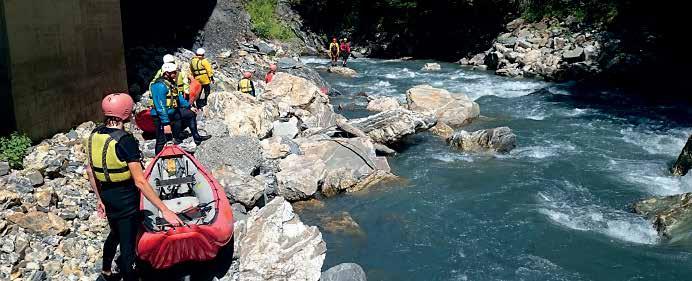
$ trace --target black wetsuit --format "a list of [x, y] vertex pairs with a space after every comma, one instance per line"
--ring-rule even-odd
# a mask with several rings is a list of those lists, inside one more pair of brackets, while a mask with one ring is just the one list
[[[138, 230], [141, 224], [141, 217], [139, 213], [140, 197], [140, 193], [133, 180], [131, 179], [126, 181], [114, 183], [104, 182], [100, 182], [99, 194], [104, 205], [108, 221], [110, 228], [110, 232], [104, 244], [103, 251], [103, 271], [110, 271], [112, 263], [116, 253], [117, 246], [120, 245], [120, 256], [117, 262], [121, 272], [125, 281], [137, 280], [137, 276], [134, 269], [136, 254], [136, 241]], [[116, 155], [122, 161], [129, 163], [135, 162], [140, 163], [142, 158], [138, 143], [132, 135], [128, 134], [122, 138], [116, 145]], [[101, 127], [99, 133], [108, 134], [118, 129]]]

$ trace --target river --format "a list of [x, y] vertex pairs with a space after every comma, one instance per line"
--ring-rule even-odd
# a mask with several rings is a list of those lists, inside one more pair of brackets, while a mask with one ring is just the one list
[[[324, 269], [343, 262], [356, 262], [366, 270], [370, 280], [692, 280], [692, 248], [689, 244], [661, 241], [650, 223], [640, 216], [628, 212], [628, 206], [637, 199], [692, 191], [692, 177], [674, 178], [667, 170], [679, 153], [692, 129], [687, 109], [673, 106], [652, 106], [630, 98], [624, 93], [579, 89], [573, 84], [554, 84], [530, 79], [509, 79], [443, 62], [441, 72], [420, 72], [425, 61], [357, 59], [350, 64], [360, 75], [351, 79], [326, 73], [322, 76], [343, 94], [332, 99], [332, 104], [342, 106], [347, 117], [366, 116], [366, 100], [356, 94], [363, 91], [371, 96], [393, 96], [404, 102], [406, 90], [415, 85], [426, 84], [466, 94], [480, 104], [482, 117], [465, 130], [472, 130], [502, 126], [509, 126], [517, 136], [519, 146], [508, 155], [498, 156], [465, 154], [450, 148], [436, 136], [426, 133], [409, 137], [399, 149], [399, 154], [389, 159], [394, 173], [403, 177], [403, 181], [382, 185], [365, 191], [324, 200], [325, 207], [303, 209], [300, 214], [305, 223], [322, 227], [328, 218], [347, 213], [360, 225], [360, 233], [322, 231], [329, 250]], [[327, 59], [303, 58], [304, 63], [315, 66], [328, 64]]]

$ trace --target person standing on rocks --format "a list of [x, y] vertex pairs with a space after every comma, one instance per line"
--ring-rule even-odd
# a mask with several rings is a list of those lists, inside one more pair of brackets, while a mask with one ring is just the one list
[[201, 84], [202, 88], [202, 92], [196, 101], [196, 108], [202, 110], [207, 104], [207, 99], [211, 93], [211, 85], [214, 81], [213, 73], [213, 69], [210, 62], [205, 58], [206, 51], [202, 48], [198, 48], [196, 51], [196, 56], [191, 59], [190, 65], [190, 69], [192, 74], [197, 81]]
[[[122, 279], [126, 281], [139, 280], [135, 268], [137, 234], [141, 224], [141, 218], [139, 214], [140, 192], [161, 211], [165, 220], [172, 225], [183, 225], [182, 221], [162, 202], [144, 176], [141, 162], [142, 158], [137, 141], [132, 135], [124, 131], [124, 122], [130, 118], [134, 103], [128, 94], [120, 93], [106, 96], [102, 102], [102, 108], [105, 119], [104, 125], [96, 128], [92, 132], [87, 142], [89, 162], [87, 169], [89, 180], [98, 200], [98, 211], [102, 216], [104, 212], [110, 227], [110, 232], [104, 243], [102, 273], [98, 280], [106, 281]], [[120, 274], [113, 273], [111, 269], [118, 245], [120, 246], [120, 256], [117, 261], [120, 270]]]
[[[179, 92], [183, 93], [186, 97], [190, 92], [190, 81], [195, 78], [191, 75], [186, 76], [180, 71], [176, 80], [176, 84]], [[149, 89], [162, 75], [164, 70], [159, 69], [154, 76], [149, 85]], [[166, 54], [163, 58], [163, 63], [176, 63], [175, 57], [170, 54]]]
[[331, 64], [332, 66], [336, 66], [338, 62], [340, 51], [340, 47], [338, 41], [337, 43], [337, 38], [333, 38], [332, 41], [329, 46], [329, 51], [331, 60]]
[[340, 53], [343, 61], [342, 66], [345, 67], [347, 66], [347, 61], [349, 58], [351, 54], [351, 48], [350, 43], [349, 43], [347, 38], [344, 38], [341, 43], [340, 46]]
[[249, 94], [255, 97], [256, 95], [254, 84], [252, 80], [251, 81], [252, 75], [252, 73], [248, 71], [249, 72], [244, 72], [243, 77], [239, 82], [238, 85], [237, 90], [244, 94]]
[[277, 66], [276, 64], [272, 64], [271, 63], [269, 72], [267, 73], [265, 77], [265, 82], [270, 84], [275, 74], [276, 76]]
[[165, 63], [162, 67], [163, 75], [153, 83], [150, 89], [152, 96], [153, 106], [151, 110], [151, 115], [154, 119], [154, 123], [157, 129], [156, 134], [156, 140], [155, 153], [157, 154], [162, 151], [166, 143], [170, 141], [177, 143], [182, 143], [181, 132], [185, 127], [189, 127], [194, 140], [197, 145], [200, 145], [202, 141], [208, 140], [212, 136], [200, 136], [196, 124], [196, 109], [192, 107], [174, 85], [178, 75], [178, 69], [176, 64], [172, 63]]

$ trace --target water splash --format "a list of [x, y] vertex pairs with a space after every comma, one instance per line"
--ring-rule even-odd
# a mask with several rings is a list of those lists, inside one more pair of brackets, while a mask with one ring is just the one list
[[659, 242], [658, 234], [650, 223], [644, 219], [635, 215], [595, 204], [593, 197], [586, 188], [567, 182], [563, 182], [561, 190], [557, 189], [537, 193], [537, 199], [541, 206], [538, 211], [552, 221], [560, 225], [574, 230], [599, 233], [622, 241], [640, 244], [655, 244]]

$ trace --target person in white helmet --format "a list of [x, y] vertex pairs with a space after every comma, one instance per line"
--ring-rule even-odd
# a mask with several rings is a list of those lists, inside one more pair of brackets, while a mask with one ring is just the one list
[[[191, 75], [186, 76], [179, 70], [178, 75], [176, 81], [176, 85], [179, 92], [183, 93], [184, 96], [188, 96], [190, 92], [190, 81], [195, 78]], [[163, 55], [163, 64], [170, 63], [176, 63], [176, 57], [170, 54]], [[152, 79], [149, 84], [149, 89], [162, 75], [164, 70], [159, 69], [156, 73]]]
[[206, 50], [202, 48], [198, 48], [196, 51], [196, 56], [191, 59], [190, 66], [190, 70], [194, 78], [201, 84], [203, 92], [199, 96], [195, 103], [198, 109], [202, 110], [207, 103], [207, 99], [211, 93], [210, 91], [211, 85], [214, 81], [213, 70], [210, 62], [205, 57]]
[[181, 137], [181, 132], [185, 127], [189, 128], [195, 142], [198, 146], [202, 142], [212, 137], [199, 135], [196, 124], [196, 109], [190, 106], [188, 102], [173, 84], [178, 74], [178, 66], [174, 63], [166, 63], [162, 66], [163, 74], [150, 88], [153, 105], [151, 111], [151, 115], [154, 119], [154, 123], [157, 128], [155, 150], [156, 154], [163, 150], [164, 144], [171, 140], [175, 143], [181, 143], [183, 139]]

